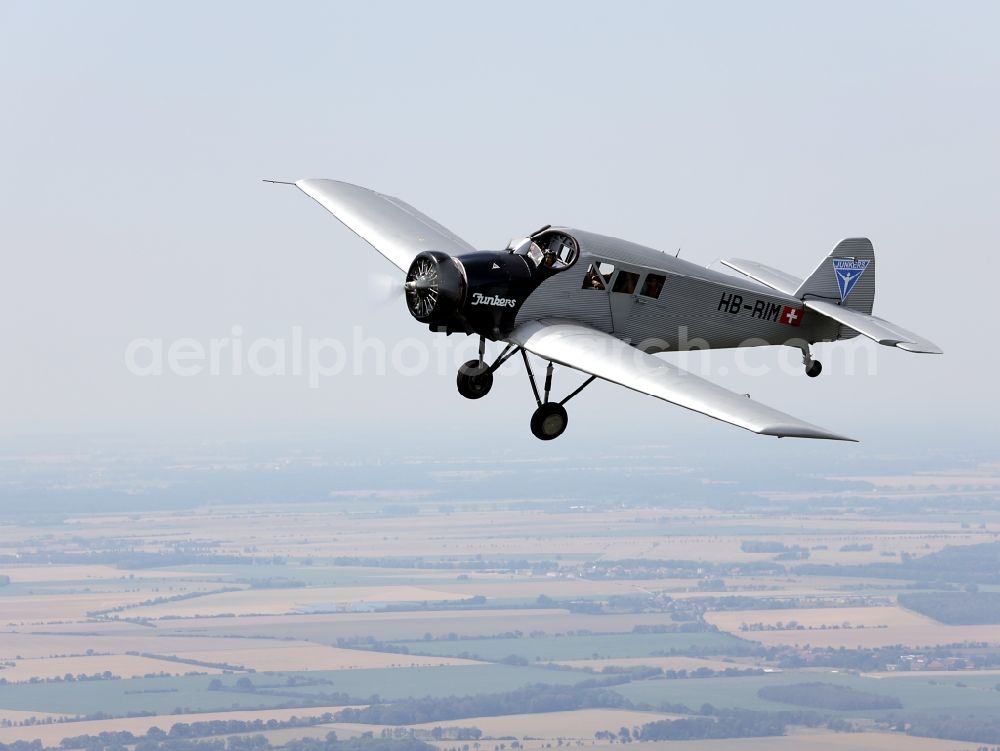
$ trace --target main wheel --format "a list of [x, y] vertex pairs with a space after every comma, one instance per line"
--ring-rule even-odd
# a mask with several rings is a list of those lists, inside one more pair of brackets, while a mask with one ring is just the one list
[[469, 399], [479, 399], [490, 392], [493, 382], [493, 374], [486, 365], [477, 360], [469, 360], [459, 368], [457, 376], [457, 387], [460, 394]]
[[822, 371], [822, 365], [820, 361], [816, 360], [812, 360], [810, 364], [806, 369], [806, 375], [812, 378], [819, 376]]
[[541, 440], [551, 440], [559, 436], [565, 431], [568, 421], [568, 416], [564, 407], [560, 403], [550, 402], [539, 407], [532, 415], [530, 425], [532, 433]]

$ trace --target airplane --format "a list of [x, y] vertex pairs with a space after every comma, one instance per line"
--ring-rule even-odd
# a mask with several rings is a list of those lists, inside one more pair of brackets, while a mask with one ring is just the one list
[[[536, 403], [529, 427], [539, 440], [552, 440], [564, 432], [569, 421], [565, 405], [596, 379], [606, 380], [762, 435], [854, 441], [728, 390], [654, 356], [664, 351], [780, 345], [800, 348], [807, 376], [818, 377], [823, 366], [810, 355], [810, 344], [848, 339], [861, 335], [908, 352], [942, 354], [942, 350], [928, 340], [872, 314], [875, 288], [874, 248], [869, 238], [842, 239], [805, 280], [753, 261], [731, 258], [720, 262], [742, 276], [723, 273], [638, 244], [577, 229], [547, 225], [501, 250], [478, 250], [429, 217], [400, 200], [353, 184], [327, 179], [304, 179], [293, 182], [265, 181], [293, 185], [320, 204], [405, 274], [401, 284], [410, 315], [433, 331], [479, 336], [479, 357], [463, 364], [456, 375], [459, 394], [473, 400], [489, 394], [496, 370], [517, 354], [523, 361]], [[551, 397], [554, 363], [590, 376], [561, 401]], [[548, 362], [541, 391], [527, 356], [529, 352]], [[485, 357], [486, 340], [507, 344], [491, 363]]]

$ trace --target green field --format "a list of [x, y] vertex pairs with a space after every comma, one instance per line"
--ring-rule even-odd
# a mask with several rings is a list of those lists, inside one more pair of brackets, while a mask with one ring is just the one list
[[[707, 703], [719, 708], [739, 708], [762, 711], [775, 711], [803, 708], [759, 698], [756, 692], [763, 686], [782, 685], [818, 681], [843, 685], [862, 691], [896, 697], [903, 703], [903, 710], [892, 710], [897, 713], [916, 712], [926, 714], [1000, 714], [1000, 692], [992, 690], [993, 681], [988, 690], [970, 680], [967, 687], [957, 687], [953, 678], [934, 684], [922, 678], [868, 678], [850, 673], [809, 671], [789, 671], [758, 676], [719, 678], [639, 681], [614, 689], [632, 701], [657, 706], [664, 704], [682, 704], [696, 709]], [[847, 716], [870, 716], [885, 715], [886, 711], [861, 710], [841, 713]]]
[[659, 653], [680, 654], [695, 652], [702, 654], [739, 654], [743, 651], [753, 649], [753, 645], [730, 635], [716, 632], [695, 632], [689, 633], [637, 634], [633, 633], [486, 639], [465, 639], [450, 641], [417, 641], [397, 642], [395, 646], [404, 647], [411, 653], [438, 656], [474, 655], [487, 660], [501, 660], [509, 656], [516, 656], [535, 662], [607, 658], [646, 657]]
[[[587, 678], [583, 672], [502, 665], [459, 666], [327, 671], [300, 673], [258, 673], [250, 676], [258, 691], [207, 690], [213, 676], [182, 676], [100, 681], [0, 685], [0, 708], [7, 709], [87, 715], [100, 712], [117, 717], [139, 712], [169, 714], [178, 710], [196, 712], [302, 706], [316, 702], [325, 694], [337, 692], [363, 699], [376, 694], [387, 701], [411, 697], [460, 695], [509, 691], [531, 683], [574, 683]], [[330, 680], [329, 684], [288, 687], [285, 682], [292, 676], [308, 679]], [[225, 687], [233, 687], [238, 677], [221, 676]]]

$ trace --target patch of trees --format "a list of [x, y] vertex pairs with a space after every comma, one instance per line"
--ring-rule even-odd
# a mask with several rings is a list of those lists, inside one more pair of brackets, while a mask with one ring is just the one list
[[741, 709], [718, 709], [706, 703], [698, 711], [699, 717], [656, 721], [634, 729], [629, 733], [623, 733], [624, 728], [615, 734], [606, 731], [599, 736], [608, 739], [613, 735], [621, 740], [653, 741], [658, 740], [685, 740], [775, 736], [784, 734], [788, 725], [815, 727], [824, 726], [835, 732], [856, 732], [854, 725], [840, 718], [834, 718], [812, 711], [793, 711], [763, 712]]
[[193, 658], [182, 658], [175, 655], [170, 655], [136, 651], [126, 651], [127, 655], [141, 656], [147, 658], [178, 663], [200, 667], [234, 671], [240, 671], [254, 673], [255, 669], [227, 663], [201, 660]]
[[795, 567], [794, 573], [805, 575], [863, 577], [893, 579], [910, 579], [928, 582], [943, 582], [1000, 584], [1000, 541], [963, 546], [948, 546], [937, 552], [920, 557], [914, 557], [905, 552], [901, 553], [899, 563], [877, 562], [861, 565], [806, 564]]
[[850, 543], [844, 545], [839, 548], [839, 552], [869, 552], [873, 550], [873, 544], [869, 543]]
[[10, 584], [10, 577], [7, 575], [0, 575], [0, 586], [6, 586]]
[[962, 715], [931, 717], [906, 717], [907, 735], [915, 736], [994, 744], [1000, 744], [1000, 717]]
[[943, 623], [951, 625], [1000, 624], [1000, 592], [957, 591], [955, 592], [916, 592], [899, 594], [898, 600], [899, 604]]
[[77, 674], [67, 673], [63, 676], [58, 676], [40, 677], [36, 676], [20, 681], [9, 681], [5, 678], [0, 677], [0, 685], [34, 684], [49, 683], [76, 682], [98, 681], [111, 680], [121, 680], [121, 676], [116, 675], [107, 670], [101, 673], [85, 674]]
[[741, 712], [723, 715], [717, 718], [700, 717], [658, 721], [646, 724], [639, 728], [637, 739], [643, 741], [715, 739], [773, 736], [785, 735], [786, 723], [773, 714], [752, 712]]
[[845, 711], [843, 710], [901, 709], [902, 705], [898, 698], [890, 696], [861, 691], [845, 686], [820, 682], [761, 687], [756, 694], [763, 699], [812, 708]]

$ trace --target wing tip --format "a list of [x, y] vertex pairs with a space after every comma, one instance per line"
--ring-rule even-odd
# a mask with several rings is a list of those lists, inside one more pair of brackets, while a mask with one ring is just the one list
[[926, 354], [944, 354], [943, 350], [939, 347], [931, 342], [927, 341], [915, 342], [902, 341], [894, 343], [896, 347], [908, 352]]
[[781, 425], [769, 426], [759, 431], [760, 434], [774, 436], [780, 438], [786, 437], [853, 442], [857, 443], [859, 440], [851, 437], [835, 433], [816, 426], [805, 424], [801, 425]]

